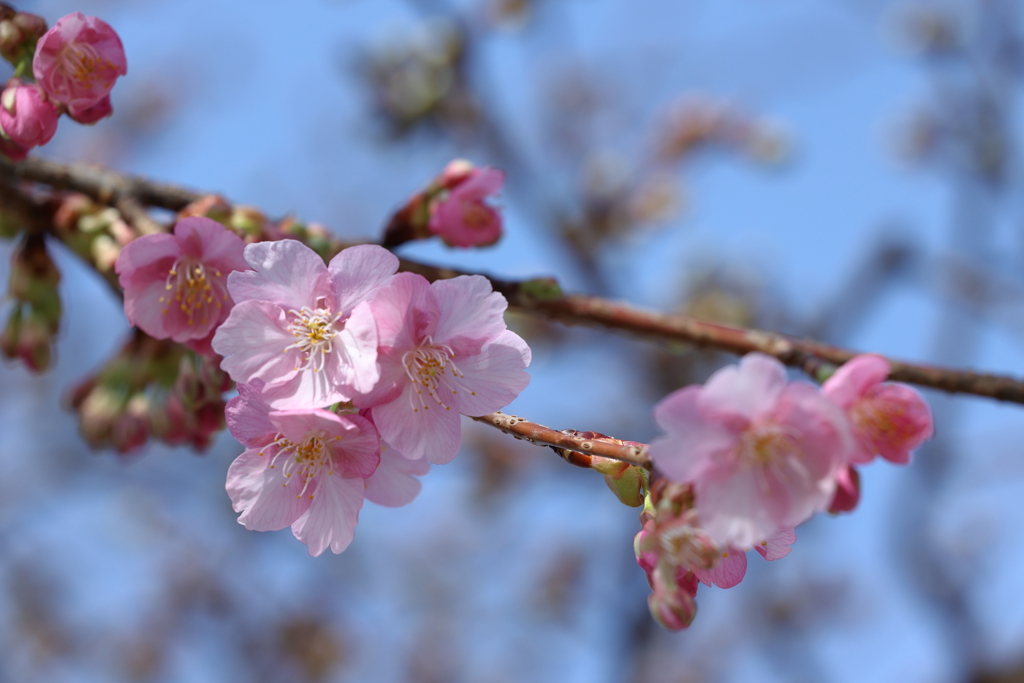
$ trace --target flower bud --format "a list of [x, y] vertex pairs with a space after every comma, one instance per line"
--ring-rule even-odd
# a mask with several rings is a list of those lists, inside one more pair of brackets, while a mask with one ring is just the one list
[[109, 94], [98, 102], [88, 107], [69, 107], [68, 112], [69, 117], [78, 123], [86, 125], [91, 125], [113, 114], [112, 104]]
[[833, 498], [828, 508], [828, 512], [834, 514], [852, 511], [858, 504], [861, 493], [860, 474], [854, 466], [847, 466], [839, 471], [836, 476], [836, 490]]
[[24, 148], [31, 148], [48, 143], [56, 133], [59, 114], [58, 110], [48, 99], [40, 87], [34, 84], [23, 84], [17, 79], [12, 79], [0, 96], [0, 127], [5, 137]]
[[652, 616], [661, 626], [671, 631], [679, 631], [689, 627], [696, 615], [697, 607], [695, 600], [697, 581], [692, 573], [686, 574], [680, 583], [674, 580], [664, 581], [660, 568], [654, 572], [653, 591], [648, 598], [648, 605]]
[[25, 12], [17, 12], [11, 20], [11, 21], [20, 31], [27, 40], [33, 42], [46, 33], [48, 27], [45, 19], [41, 16]]

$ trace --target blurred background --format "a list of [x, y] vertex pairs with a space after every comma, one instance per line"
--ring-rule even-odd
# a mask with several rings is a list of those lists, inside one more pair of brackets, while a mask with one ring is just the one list
[[[52, 21], [75, 10], [101, 17], [121, 33], [130, 68], [113, 92], [115, 116], [91, 128], [64, 123], [43, 156], [101, 163], [326, 225], [339, 237], [376, 238], [391, 212], [456, 156], [506, 170], [506, 237], [492, 249], [459, 251], [423, 242], [400, 248], [410, 258], [513, 278], [555, 275], [567, 291], [587, 292], [736, 325], [758, 326], [911, 360], [1014, 374], [1024, 365], [1024, 194], [1018, 102], [1024, 73], [1024, 8], [1015, 0], [904, 3], [879, 0], [236, 0], [202, 1], [45, 0], [17, 5]], [[154, 444], [129, 457], [88, 450], [67, 407], [69, 390], [119, 350], [129, 332], [118, 298], [69, 252], [57, 250], [65, 315], [54, 369], [39, 377], [10, 362], [0, 368], [0, 681], [409, 681], [413, 682], [1024, 681], [1024, 523], [1024, 409], [928, 391], [939, 434], [905, 469], [881, 462], [862, 471], [864, 498], [852, 516], [818, 516], [800, 529], [791, 555], [771, 564], [752, 554], [746, 580], [731, 590], [701, 588], [698, 617], [689, 631], [670, 635], [649, 619], [645, 578], [633, 557], [638, 511], [620, 505], [598, 476], [466, 419], [461, 456], [427, 476], [419, 499], [403, 509], [364, 506], [353, 545], [344, 554], [311, 558], [289, 532], [249, 533], [237, 523], [223, 488], [227, 466], [242, 448], [223, 433], [204, 454]], [[532, 384], [508, 410], [538, 422], [648, 442], [656, 433], [649, 411], [658, 399], [735, 358], [511, 315], [507, 320], [533, 347]], [[12, 242], [1, 242], [0, 275], [5, 282]]]

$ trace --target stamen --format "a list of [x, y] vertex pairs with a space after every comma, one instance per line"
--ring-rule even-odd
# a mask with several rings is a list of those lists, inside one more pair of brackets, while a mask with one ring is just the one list
[[[260, 453], [262, 455], [266, 448], [277, 447], [276, 451], [271, 458], [270, 469], [276, 468], [279, 460], [283, 460], [282, 472], [286, 479], [291, 479], [293, 475], [298, 475], [303, 486], [295, 498], [306, 496], [311, 484], [316, 482], [324, 472], [329, 476], [334, 475], [333, 454], [325, 445], [326, 435], [321, 432], [310, 432], [301, 443], [296, 444], [279, 433], [276, 440], [266, 446]], [[314, 499], [315, 492], [308, 494], [308, 499]], [[283, 486], [287, 487], [290, 482], [286, 481]]]
[[451, 409], [441, 398], [438, 392], [438, 385], [443, 376], [449, 372], [453, 378], [465, 378], [454, 362], [455, 352], [445, 344], [435, 345], [428, 335], [417, 348], [407, 351], [403, 356], [402, 360], [407, 376], [417, 389], [414, 399], [414, 413], [420, 409], [429, 410], [426, 400], [422, 397], [424, 389], [435, 402], [447, 410]]
[[[211, 317], [216, 317], [223, 305], [222, 299], [216, 296], [209, 278], [207, 267], [202, 263], [183, 257], [175, 261], [168, 273], [165, 283], [165, 289], [169, 294], [159, 299], [164, 305], [163, 314], [167, 314], [172, 300], [177, 302], [178, 308], [186, 315], [188, 325], [208, 322]], [[222, 273], [213, 267], [208, 270], [215, 278], [222, 278]], [[226, 301], [226, 289], [222, 298]]]
[[332, 315], [329, 310], [321, 308], [313, 309], [304, 307], [297, 311], [293, 309], [287, 312], [296, 317], [287, 329], [296, 337], [296, 342], [286, 347], [285, 352], [294, 349], [304, 354], [304, 362], [295, 370], [304, 370], [311, 369], [315, 372], [322, 371], [326, 364], [326, 358], [333, 350], [333, 340], [338, 331], [335, 326], [342, 314]]

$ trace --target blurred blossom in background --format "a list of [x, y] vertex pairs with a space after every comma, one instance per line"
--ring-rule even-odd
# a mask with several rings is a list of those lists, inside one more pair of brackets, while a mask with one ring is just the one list
[[[760, 326], [901, 358], [1017, 374], [1024, 363], [1024, 197], [1017, 106], [1024, 66], [1024, 18], [1013, 0], [902, 3], [885, 0], [333, 0], [130, 3], [117, 0], [49, 0], [18, 5], [51, 21], [75, 10], [101, 17], [118, 31], [133, 68], [113, 93], [115, 116], [92, 127], [62, 126], [44, 156], [101, 163], [327, 225], [338, 237], [377, 238], [391, 213], [455, 157], [504, 170], [505, 238], [485, 250], [452, 250], [435, 240], [400, 247], [410, 257], [511, 278], [556, 275], [566, 291], [584, 291], [736, 325]], [[730, 591], [701, 590], [698, 621], [684, 633], [665, 633], [648, 616], [646, 582], [632, 555], [638, 512], [620, 505], [596, 473], [569, 467], [552, 454], [466, 420], [462, 453], [452, 464], [433, 468], [417, 501], [401, 509], [365, 506], [356, 540], [343, 554], [311, 558], [289, 532], [253, 533], [238, 525], [223, 487], [227, 467], [243, 447], [223, 432], [204, 454], [154, 445], [129, 458], [89, 450], [77, 432], [67, 391], [119, 350], [130, 334], [119, 299], [68, 251], [55, 249], [65, 314], [51, 373], [38, 378], [7, 362], [0, 371], [0, 681], [635, 681], [1024, 681], [1024, 601], [1018, 588], [1024, 545], [1019, 502], [1024, 494], [1023, 414], [1019, 407], [928, 392], [939, 433], [908, 468], [866, 467], [860, 506], [853, 515], [812, 519], [784, 563], [751, 562], [746, 581]], [[681, 385], [704, 380], [731, 357], [679, 345], [670, 347], [509, 314], [507, 323], [533, 347], [532, 384], [508, 410], [541, 422], [648, 442], [655, 434], [652, 404]], [[6, 278], [14, 243], [3, 241], [0, 277]]]

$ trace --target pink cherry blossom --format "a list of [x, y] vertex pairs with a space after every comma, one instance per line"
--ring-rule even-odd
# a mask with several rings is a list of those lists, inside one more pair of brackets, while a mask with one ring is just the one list
[[30, 148], [43, 145], [49, 142], [57, 131], [59, 112], [36, 84], [24, 84], [13, 78], [0, 97], [0, 127], [7, 138], [21, 147]]
[[114, 267], [124, 292], [125, 312], [129, 322], [155, 338], [187, 343], [198, 349], [208, 345], [208, 338], [217, 326], [227, 318], [232, 305], [227, 288], [228, 275], [233, 271], [249, 269], [242, 255], [244, 246], [241, 238], [216, 221], [202, 217], [189, 217], [178, 221], [172, 234], [143, 235], [123, 247]]
[[358, 415], [340, 415], [321, 409], [277, 411], [271, 409], [261, 394], [264, 384], [257, 379], [252, 385], [238, 385], [239, 396], [230, 401], [226, 409], [227, 425], [233, 436], [249, 448], [229, 466], [226, 488], [235, 511], [241, 513], [238, 521], [250, 530], [269, 531], [290, 527], [296, 538], [307, 545], [310, 555], [318, 556], [328, 548], [339, 554], [351, 543], [365, 495], [365, 479], [373, 475], [380, 461], [380, 439], [372, 424]]
[[711, 540], [720, 548], [749, 548], [783, 528], [792, 528], [827, 506], [834, 494], [836, 473], [846, 462], [850, 439], [845, 417], [809, 383], [787, 382], [784, 367], [773, 358], [757, 353], [745, 356], [738, 367], [732, 365], [715, 373], [704, 386], [690, 386], [675, 392], [655, 406], [655, 420], [668, 434], [652, 443], [650, 453], [656, 467], [672, 480], [693, 484], [696, 511]]
[[400, 273], [373, 299], [372, 308], [380, 333], [380, 383], [370, 391], [354, 398], [356, 406], [372, 409], [373, 419], [383, 438], [410, 459], [426, 458], [430, 463], [445, 464], [455, 457], [461, 442], [460, 414], [476, 416], [494, 412], [509, 404], [530, 381], [526, 370], [532, 355], [524, 340], [506, 328], [502, 315], [508, 304], [503, 296], [492, 291], [489, 281], [481, 276], [463, 276], [431, 283], [417, 274]]
[[299, 241], [287, 239], [247, 245], [244, 257], [255, 270], [231, 274], [227, 287], [236, 304], [227, 320], [219, 327], [212, 341], [214, 350], [224, 357], [222, 367], [237, 383], [249, 383], [258, 378], [267, 384], [263, 397], [276, 409], [320, 407], [351, 399], [358, 392], [369, 392], [380, 378], [377, 362], [377, 324], [368, 302], [392, 277], [398, 266], [398, 258], [376, 245], [359, 245], [343, 250], [326, 266], [320, 256]]
[[439, 236], [450, 246], [464, 247], [487, 246], [496, 243], [502, 234], [502, 219], [497, 210], [487, 203], [487, 198], [500, 190], [504, 182], [504, 172], [490, 167], [465, 169], [464, 165], [453, 168], [461, 162], [452, 162], [440, 179], [452, 185], [448, 192], [432, 203], [429, 224], [430, 231]]
[[856, 445], [849, 460], [854, 463], [868, 463], [877, 455], [897, 464], [908, 464], [912, 451], [933, 435], [933, 420], [928, 404], [916, 390], [904, 384], [885, 382], [890, 372], [889, 362], [879, 355], [859, 355], [843, 365], [823, 384], [822, 392], [844, 410], [850, 421]]
[[98, 18], [75, 12], [60, 19], [38, 41], [33, 61], [33, 70], [36, 80], [52, 101], [66, 105], [71, 109], [80, 112], [100, 103], [111, 91], [117, 78], [127, 73], [126, 57], [120, 38], [110, 26]]

